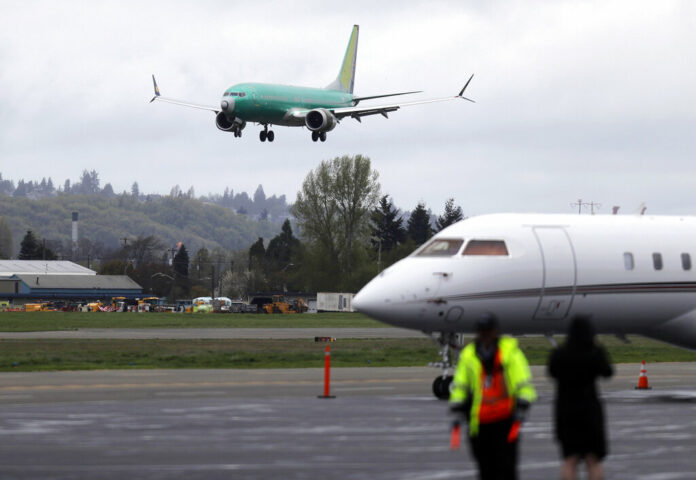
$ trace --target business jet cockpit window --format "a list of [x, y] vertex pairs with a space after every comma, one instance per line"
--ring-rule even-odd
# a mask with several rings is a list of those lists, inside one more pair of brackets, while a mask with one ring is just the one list
[[462, 255], [466, 256], [470, 255], [473, 256], [508, 256], [509, 254], [505, 242], [501, 240], [472, 240], [467, 243]]
[[462, 239], [445, 239], [439, 238], [433, 240], [420, 251], [416, 256], [436, 256], [440, 257], [456, 255], [464, 242]]

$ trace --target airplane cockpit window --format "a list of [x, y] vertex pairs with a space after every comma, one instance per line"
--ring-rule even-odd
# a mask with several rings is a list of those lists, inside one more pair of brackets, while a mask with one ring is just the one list
[[243, 92], [225, 92], [223, 96], [233, 96], [244, 97], [246, 94]]
[[683, 270], [691, 270], [691, 261], [690, 254], [688, 253], [681, 253], [681, 258]]
[[634, 259], [633, 254], [629, 252], [626, 252], [623, 254], [624, 258], [624, 265], [626, 270], [633, 270], [635, 265], [634, 264]]
[[462, 239], [447, 239], [439, 238], [433, 240], [422, 249], [416, 256], [455, 256], [464, 242]]
[[654, 253], [652, 254], [653, 260], [653, 265], [655, 270], [662, 270], [663, 266], [662, 255], [659, 253]]
[[508, 256], [509, 254], [505, 242], [501, 240], [470, 240], [467, 244], [462, 255], [467, 256], [467, 255], [482, 256]]

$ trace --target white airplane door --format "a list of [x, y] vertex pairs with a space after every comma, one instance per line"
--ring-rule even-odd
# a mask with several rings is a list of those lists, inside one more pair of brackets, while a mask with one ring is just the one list
[[565, 317], [570, 309], [575, 291], [576, 279], [576, 264], [574, 251], [569, 237], [563, 227], [534, 227], [533, 230], [541, 251], [543, 271], [543, 282], [540, 295], [540, 300], [533, 318], [540, 319], [561, 319]]

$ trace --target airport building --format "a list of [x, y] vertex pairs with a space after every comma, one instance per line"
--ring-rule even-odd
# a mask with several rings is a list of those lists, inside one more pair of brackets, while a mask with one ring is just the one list
[[98, 275], [94, 271], [68, 261], [40, 261], [2, 260], [0, 264], [0, 300], [9, 300], [16, 304], [20, 304], [43, 300], [60, 300], [75, 301], [104, 299], [109, 300], [113, 297], [137, 298], [142, 296], [142, 287], [126, 275]]

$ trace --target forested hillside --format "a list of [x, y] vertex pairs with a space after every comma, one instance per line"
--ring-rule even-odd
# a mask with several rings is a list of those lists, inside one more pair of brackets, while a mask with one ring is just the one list
[[69, 257], [71, 233], [71, 212], [79, 211], [79, 231], [81, 256], [99, 257], [105, 252], [119, 247], [121, 239], [153, 235], [170, 246], [182, 241], [193, 251], [205, 247], [212, 250], [219, 246], [225, 250], [245, 249], [259, 237], [269, 238], [280, 232], [280, 222], [271, 223], [267, 220], [253, 220], [228, 208], [207, 203], [195, 198], [163, 196], [139, 198], [129, 194], [116, 195], [110, 198], [97, 195], [71, 195], [59, 194], [49, 198], [36, 199], [0, 195], [0, 215], [6, 219], [11, 229], [15, 256], [19, 250], [19, 245], [27, 230], [32, 230], [40, 237], [44, 239], [59, 256]]

